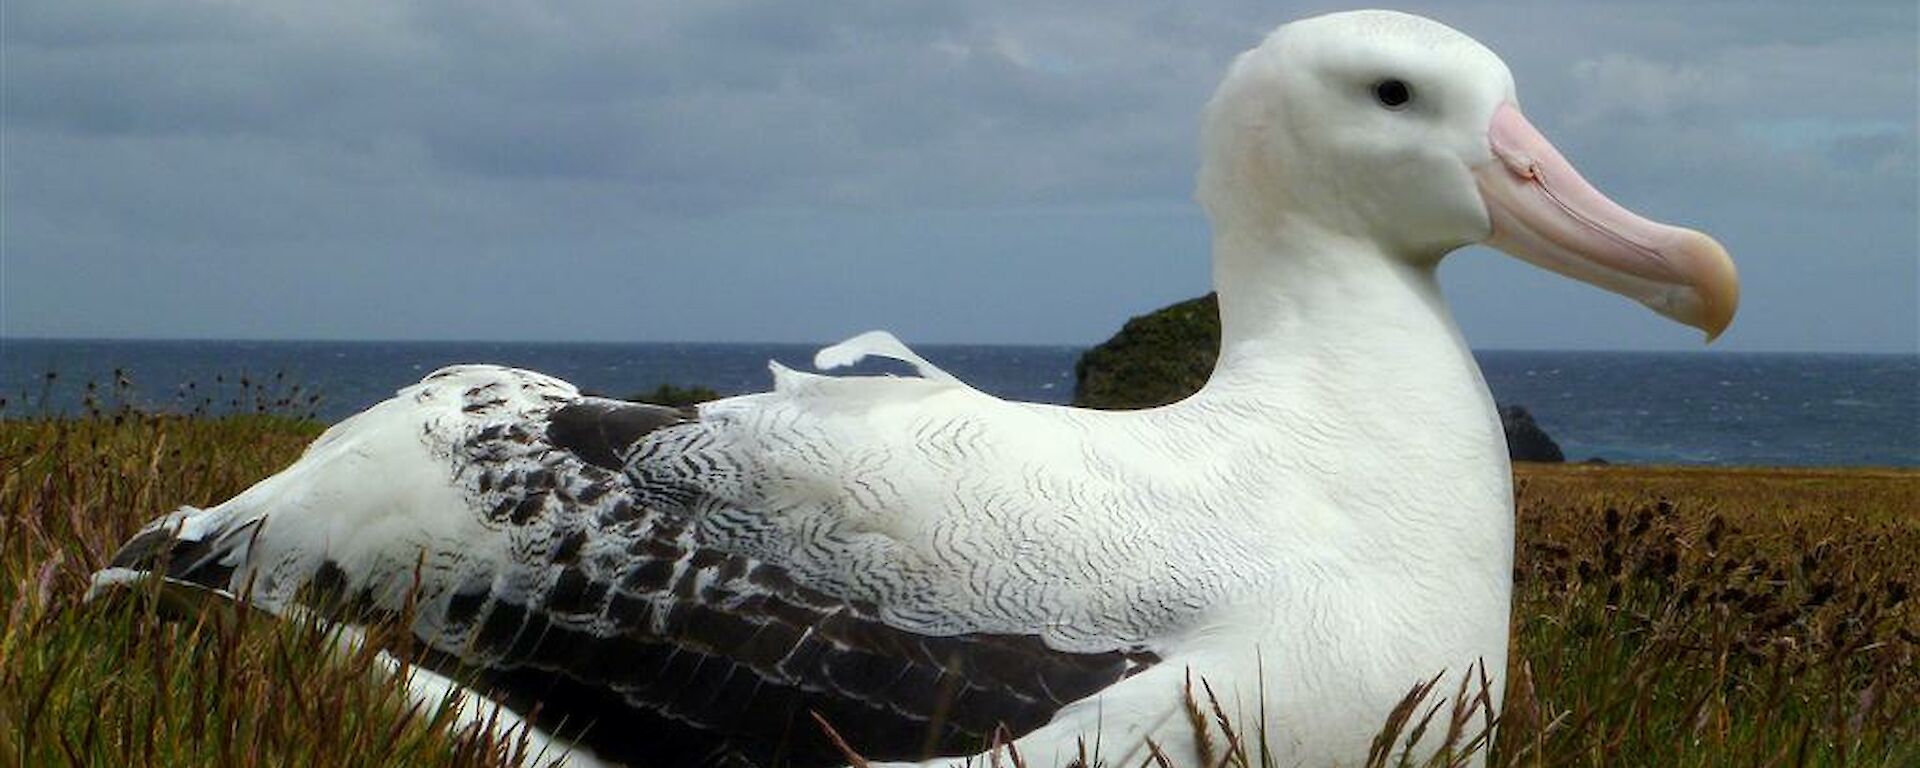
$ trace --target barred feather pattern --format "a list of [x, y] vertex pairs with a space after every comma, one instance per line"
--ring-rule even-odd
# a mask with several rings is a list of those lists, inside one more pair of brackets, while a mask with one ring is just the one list
[[[887, 506], [911, 513], [881, 454], [850, 455], [795, 415], [726, 404], [698, 413], [584, 397], [566, 383], [520, 370], [469, 366], [444, 370], [318, 439], [300, 464], [219, 508], [185, 511], [152, 527], [124, 550], [115, 567], [137, 569], [171, 548], [170, 576], [247, 593], [269, 608], [301, 603], [395, 616], [407, 609], [436, 666], [499, 697], [554, 733], [590, 746], [603, 757], [687, 765], [741, 757], [755, 763], [832, 764], [844, 758], [806, 717], [816, 712], [874, 759], [915, 759], [978, 752], [995, 736], [1018, 736], [1045, 724], [1060, 708], [1138, 673], [1159, 660], [1145, 643], [1119, 636], [1067, 649], [1048, 639], [1045, 607], [1000, 590], [984, 603], [1002, 612], [991, 620], [955, 621], [936, 605], [955, 605], [955, 571], [980, 554], [952, 545], [948, 561], [927, 557], [888, 531]], [[444, 475], [467, 529], [422, 522], [413, 541], [345, 542], [349, 531], [307, 536], [307, 515], [272, 504], [309, 465], [395, 421], [401, 409], [417, 422], [416, 440]], [[956, 465], [978, 460], [978, 442], [966, 426], [944, 425], [925, 432], [930, 453]], [[846, 467], [846, 494], [831, 493], [834, 467]], [[770, 444], [785, 452], [775, 461], [752, 455]]]
[[[584, 686], [604, 688], [630, 707], [721, 736], [727, 748], [759, 760], [813, 758], [831, 763], [840, 757], [795, 716], [814, 710], [879, 759], [975, 752], [999, 726], [1016, 735], [1042, 725], [1060, 707], [1130, 675], [1155, 661], [1151, 653], [1121, 648], [1072, 655], [1052, 651], [1032, 635], [932, 634], [903, 631], [882, 620], [875, 604], [804, 586], [779, 565], [727, 545], [752, 534], [751, 515], [728, 508], [689, 480], [727, 476], [699, 433], [661, 428], [684, 448], [676, 465], [685, 475], [670, 480], [657, 471], [644, 482], [628, 482], [637, 472], [593, 465], [550, 439], [553, 409], [581, 404], [556, 398], [553, 408], [487, 423], [444, 447], [489, 525], [513, 544], [488, 588], [457, 591], [425, 612], [417, 633], [465, 666], [481, 668], [492, 684], [541, 685], [537, 671], [562, 678], [567, 697], [508, 691], [564, 714]], [[658, 439], [635, 447], [629, 466], [670, 455]], [[605, 753], [622, 754], [616, 729], [588, 741]], [[656, 761], [663, 751], [657, 734], [631, 748]], [[606, 410], [646, 407], [604, 402]]]
[[[1209, 463], [1206, 447], [1225, 440], [1170, 419], [1114, 420], [1117, 415], [1001, 401], [949, 380], [836, 378], [777, 369], [775, 392], [708, 405], [696, 421], [663, 429], [643, 441], [627, 459], [626, 470], [643, 488], [696, 488], [691, 513], [707, 536], [741, 552], [776, 562], [823, 591], [874, 605], [889, 624], [930, 634], [1038, 632], [1054, 648], [1090, 652], [1151, 644], [1225, 599], [1250, 592], [1261, 573], [1247, 517], [1212, 512], [1232, 510], [1244, 476], [1259, 474], [1264, 457], [1243, 455]], [[1143, 445], [1193, 450], [1184, 461], [1148, 452], [1149, 462], [1126, 456]]]

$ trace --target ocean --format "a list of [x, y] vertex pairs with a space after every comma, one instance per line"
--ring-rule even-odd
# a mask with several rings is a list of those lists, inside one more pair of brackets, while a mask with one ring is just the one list
[[[1615, 463], [1716, 465], [1920, 467], [1920, 356], [1698, 353], [1486, 351], [1476, 353], [1497, 401], [1525, 406], [1572, 461], [1600, 458]], [[808, 371], [815, 346], [786, 344], [48, 340], [0, 339], [0, 417], [79, 412], [91, 394], [102, 405], [211, 412], [268, 408], [331, 422], [364, 408], [443, 365], [466, 362], [500, 363], [544, 371], [598, 394], [624, 397], [665, 384], [708, 387], [726, 395], [759, 391], [769, 387], [768, 360]], [[1074, 389], [1073, 365], [1083, 348], [1070, 346], [916, 345], [916, 351], [980, 389], [1009, 399], [1069, 403]]]

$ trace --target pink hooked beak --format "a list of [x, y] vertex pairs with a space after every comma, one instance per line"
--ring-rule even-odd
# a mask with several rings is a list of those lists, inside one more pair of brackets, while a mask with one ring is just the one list
[[1661, 314], [1705, 331], [1709, 343], [1729, 325], [1737, 309], [1739, 288], [1735, 268], [1724, 247], [1703, 233], [1646, 220], [1612, 201], [1586, 182], [1510, 101], [1497, 107], [1488, 130], [1493, 158], [1473, 168], [1493, 228], [1487, 244], [1531, 263], [1632, 298]]

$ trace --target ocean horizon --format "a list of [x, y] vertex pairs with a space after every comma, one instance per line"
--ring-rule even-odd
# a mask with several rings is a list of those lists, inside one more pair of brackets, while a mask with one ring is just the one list
[[[1573, 461], [1595, 460], [1635, 464], [1920, 467], [1920, 355], [1890, 353], [1670, 352], [1491, 349], [1474, 351], [1498, 403], [1526, 407]], [[819, 343], [563, 341], [559, 342], [322, 340], [60, 339], [0, 337], [0, 417], [79, 413], [91, 397], [98, 405], [184, 412], [224, 413], [265, 408], [332, 422], [368, 407], [439, 367], [457, 363], [494, 363], [543, 371], [605, 396], [626, 397], [666, 385], [707, 387], [725, 396], [761, 391], [771, 386], [768, 361], [807, 371]], [[1086, 346], [1067, 345], [913, 344], [915, 350], [977, 388], [1005, 398], [1063, 405], [1074, 398], [1074, 364]], [[855, 372], [905, 372], [904, 365], [861, 365]]]

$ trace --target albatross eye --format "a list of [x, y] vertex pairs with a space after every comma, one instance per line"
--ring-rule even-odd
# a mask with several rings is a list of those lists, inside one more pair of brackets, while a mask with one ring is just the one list
[[1390, 109], [1398, 109], [1403, 107], [1411, 101], [1412, 95], [1410, 87], [1405, 81], [1395, 78], [1388, 78], [1375, 84], [1373, 89], [1375, 97], [1380, 104]]

